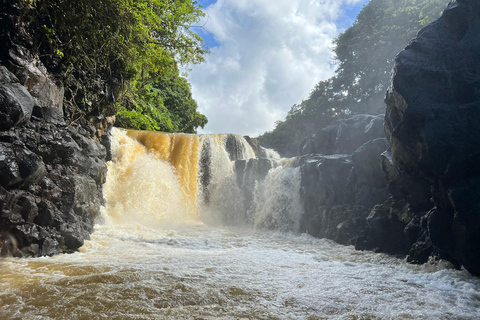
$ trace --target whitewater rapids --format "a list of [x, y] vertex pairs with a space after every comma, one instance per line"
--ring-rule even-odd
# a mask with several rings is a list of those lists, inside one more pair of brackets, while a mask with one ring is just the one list
[[266, 319], [478, 319], [480, 315], [480, 280], [473, 278], [465, 271], [437, 270], [435, 266], [414, 266], [386, 255], [356, 251], [351, 247], [344, 247], [327, 240], [315, 239], [307, 235], [296, 236], [287, 234], [212, 228], [199, 224], [168, 230], [98, 226], [93, 236], [78, 253], [26, 260], [8, 259], [2, 262], [0, 274], [1, 319]]
[[[235, 187], [234, 160], [250, 160], [256, 154], [242, 138], [223, 135], [203, 136], [163, 134], [152, 136], [145, 133], [116, 130], [113, 143], [114, 159], [110, 164], [105, 190], [106, 206], [91, 238], [77, 253], [31, 259], [0, 259], [0, 319], [266, 319], [473, 319], [480, 319], [480, 279], [472, 277], [468, 272], [449, 269], [442, 262], [417, 266], [387, 255], [359, 251], [304, 234], [290, 233], [286, 225], [295, 226], [297, 217], [302, 213], [295, 201], [299, 190], [298, 173], [285, 162], [271, 169], [266, 178], [255, 186], [252, 206], [247, 209], [239, 198], [240, 190]], [[213, 222], [224, 215], [231, 216], [241, 213], [252, 222], [253, 227], [225, 227], [218, 221], [210, 226], [203, 221]], [[266, 225], [277, 225], [277, 231], [263, 230]], [[233, 152], [225, 146], [234, 145]]]

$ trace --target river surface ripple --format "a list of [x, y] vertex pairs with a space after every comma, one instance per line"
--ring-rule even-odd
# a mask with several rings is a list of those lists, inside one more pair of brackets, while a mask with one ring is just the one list
[[199, 223], [191, 226], [153, 230], [137, 227], [133, 228], [98, 226], [92, 237], [78, 253], [33, 259], [3, 259], [0, 263], [0, 319], [261, 319], [480, 319], [480, 279], [472, 277], [468, 272], [445, 269], [438, 265], [413, 266], [391, 256], [369, 252], [356, 251], [351, 247], [340, 246], [331, 241], [296, 235], [208, 227]]

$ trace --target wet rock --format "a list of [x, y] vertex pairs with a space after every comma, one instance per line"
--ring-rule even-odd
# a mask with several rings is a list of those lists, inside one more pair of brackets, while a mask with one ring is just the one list
[[404, 233], [407, 226], [412, 219], [414, 215], [410, 210], [408, 203], [403, 204], [394, 202], [393, 199], [389, 199], [382, 204], [375, 206], [366, 219], [367, 226], [366, 237], [364, 242], [357, 244], [356, 249], [362, 249], [375, 250], [381, 252], [386, 252], [392, 254], [397, 254], [406, 255], [413, 243], [408, 241], [410, 240]]
[[6, 83], [0, 85], [0, 130], [4, 131], [9, 129], [16, 125], [25, 119], [30, 119], [33, 110], [34, 100], [26, 88], [16, 83]]
[[345, 199], [345, 192], [349, 174], [352, 167], [351, 155], [332, 155], [328, 156], [314, 155], [313, 156], [303, 157], [297, 160], [297, 166], [301, 166], [302, 180], [302, 196], [305, 202], [306, 212], [314, 211], [319, 206], [342, 204]]
[[315, 154], [316, 152], [314, 137], [312, 136], [305, 138], [301, 145], [302, 145], [301, 149], [299, 153], [302, 157], [304, 155]]
[[392, 153], [384, 155], [382, 163], [395, 203], [407, 202], [420, 223], [414, 223], [420, 230], [412, 233], [418, 237], [410, 249], [409, 260], [424, 262], [428, 254], [437, 254], [457, 265], [462, 265], [474, 274], [480, 274], [480, 251], [477, 245], [480, 241], [480, 187], [480, 172], [478, 165], [480, 158], [480, 136], [474, 133], [480, 129], [480, 65], [477, 55], [480, 49], [478, 34], [480, 27], [480, 5], [477, 1], [459, 0], [449, 4], [442, 17], [419, 32], [418, 36], [397, 56], [392, 87], [386, 97], [387, 106], [385, 129]]
[[[27, 22], [19, 18], [23, 11], [23, 4], [17, 1], [5, 3], [1, 19], [4, 32], [0, 37], [2, 41], [0, 48], [0, 250], [0, 254], [20, 257], [49, 255], [76, 251], [93, 230], [93, 226], [103, 200], [102, 187], [106, 174], [105, 160], [107, 153], [101, 142], [108, 141], [108, 133], [112, 125], [115, 113], [114, 94], [120, 87], [118, 79], [104, 80], [100, 74], [88, 74], [88, 80], [78, 78], [73, 73], [57, 73], [51, 70], [62, 70], [58, 60], [46, 58], [38, 47], [34, 47]], [[80, 116], [86, 112], [84, 105], [88, 105], [88, 119]], [[86, 85], [91, 92], [90, 96], [85, 94]], [[64, 83], [68, 84], [65, 91]]]
[[43, 177], [46, 173], [46, 168], [41, 158], [21, 146], [3, 142], [0, 142], [0, 185], [7, 188], [24, 184], [34, 183]]
[[63, 111], [60, 109], [56, 107], [43, 107], [35, 106], [32, 113], [32, 116], [37, 118], [38, 120], [43, 121], [57, 125], [64, 125], [66, 124], [64, 118]]
[[358, 183], [371, 185], [386, 188], [386, 183], [380, 164], [380, 156], [388, 147], [386, 139], [381, 138], [379, 139], [371, 140], [363, 145], [352, 154], [352, 161], [354, 166], [354, 170]]
[[[363, 243], [365, 236], [367, 225], [366, 219], [374, 206], [383, 202], [390, 196], [382, 168], [381, 156], [388, 147], [383, 131], [383, 120], [381, 116], [360, 115], [341, 120], [334, 124], [318, 131], [315, 136], [307, 137], [303, 144], [302, 153], [310, 154], [301, 157], [294, 164], [301, 167], [302, 179], [301, 195], [305, 212], [302, 220], [302, 229], [312, 235], [323, 238], [328, 238], [343, 244], [350, 244]], [[311, 154], [316, 152], [320, 152], [330, 155]], [[348, 154], [334, 154], [341, 151]]]
[[352, 168], [351, 156], [347, 155], [333, 155], [327, 156], [315, 155], [300, 157], [295, 165], [300, 166], [302, 175], [300, 193], [304, 209], [303, 219], [301, 230], [318, 237], [335, 238], [337, 233], [336, 229], [337, 225], [349, 219], [346, 209], [342, 211], [342, 205], [345, 200], [346, 189], [349, 173]]
[[299, 151], [299, 155], [316, 154], [323, 154], [327, 155], [334, 154], [350, 154], [359, 148], [368, 141], [385, 137], [384, 128], [384, 115], [356, 115], [349, 118], [339, 120], [331, 125], [321, 129], [314, 135], [305, 139], [301, 145]]
[[360, 205], [368, 208], [372, 208], [377, 204], [382, 203], [390, 196], [381, 166], [381, 162], [380, 157], [387, 147], [387, 143], [385, 139], [380, 138], [367, 142], [352, 154], [352, 160], [353, 166], [349, 176], [346, 199], [348, 203]]
[[[20, 257], [50, 255], [77, 250], [93, 230], [93, 224], [98, 216], [103, 197], [101, 187], [105, 180], [106, 174], [105, 159], [107, 155], [105, 147], [100, 144], [101, 138], [97, 137], [98, 130], [83, 118], [67, 126], [63, 113], [53, 101], [59, 98], [37, 95], [37, 102], [14, 75], [3, 67], [0, 70], [0, 103], [2, 107], [0, 116], [0, 153], [0, 234], [5, 235], [1, 243], [1, 254]], [[52, 76], [36, 78], [31, 74], [20, 73], [17, 78], [32, 85], [33, 90], [38, 87], [31, 81], [50, 81]], [[16, 60], [12, 64], [20, 62]]]
[[10, 143], [0, 143], [0, 185], [6, 187], [20, 183], [21, 179], [19, 170], [18, 166], [12, 146]]
[[244, 136], [244, 138], [249, 144], [252, 148], [257, 156], [257, 157], [261, 157], [260, 154], [261, 147], [260, 144], [259, 140], [255, 138], [251, 138], [250, 136]]
[[43, 107], [56, 107], [61, 113], [62, 111], [64, 94], [65, 91], [62, 82], [55, 79], [53, 77], [47, 70], [39, 58], [34, 56], [25, 47], [18, 45], [14, 45], [9, 51], [9, 55], [11, 59], [11, 67], [16, 74], [21, 84], [27, 88], [27, 89], [36, 100], [36, 105]]
[[4, 66], [0, 66], [0, 84], [13, 83], [19, 83], [19, 81], [17, 77], [12, 73]]
[[302, 231], [319, 238], [327, 238], [335, 241], [338, 243], [346, 245], [354, 245], [363, 234], [365, 227], [365, 219], [368, 214], [368, 210], [363, 207], [346, 205], [338, 205], [336, 206], [323, 206], [318, 208], [314, 216], [310, 216], [309, 220], [304, 220]]

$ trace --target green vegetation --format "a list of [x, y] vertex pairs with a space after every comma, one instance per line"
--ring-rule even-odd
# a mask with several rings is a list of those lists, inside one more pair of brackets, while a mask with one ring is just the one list
[[[95, 117], [115, 114], [115, 108], [108, 107], [116, 104], [118, 111], [117, 125], [129, 128], [153, 130], [194, 132], [198, 126], [203, 127], [207, 121], [205, 116], [197, 112], [196, 102], [192, 99], [188, 82], [181, 76], [179, 67], [202, 62], [204, 54], [208, 51], [203, 47], [203, 41], [191, 28], [203, 15], [200, 6], [192, 0], [22, 0], [26, 9], [24, 16], [35, 33], [33, 40], [40, 53], [43, 61], [49, 69], [62, 74], [67, 88], [66, 96], [76, 108], [75, 112], [80, 116]], [[104, 97], [98, 98], [98, 92], [104, 91]]]
[[449, 1], [445, 0], [371, 0], [359, 13], [354, 24], [339, 36], [335, 41], [334, 50], [338, 65], [335, 76], [330, 79], [318, 83], [311, 93], [309, 98], [292, 107], [284, 121], [277, 122], [275, 129], [260, 136], [262, 145], [273, 148], [287, 155], [294, 155], [299, 143], [304, 138], [315, 133], [317, 129], [325, 126], [337, 119], [352, 114], [366, 113], [377, 114], [384, 111], [384, 96], [390, 82], [392, 69], [395, 57], [408, 43], [423, 26], [438, 18]]

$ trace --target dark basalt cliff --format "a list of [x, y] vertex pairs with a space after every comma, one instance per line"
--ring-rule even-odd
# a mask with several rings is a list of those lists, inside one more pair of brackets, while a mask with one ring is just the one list
[[[4, 5], [0, 18], [4, 31], [1, 36], [2, 46], [0, 50], [0, 246], [1, 256], [40, 256], [73, 251], [79, 248], [91, 233], [102, 202], [102, 187], [106, 172], [106, 148], [101, 144], [107, 129], [112, 124], [100, 115], [81, 116], [70, 93], [72, 88], [64, 88], [63, 79], [47, 69], [32, 46], [29, 35], [17, 18], [19, 7]], [[100, 95], [91, 98], [93, 104], [106, 100]]]
[[[387, 107], [385, 129], [391, 148], [383, 157], [383, 166], [387, 176], [393, 200], [379, 207], [372, 214], [380, 221], [396, 221], [397, 233], [403, 228], [403, 242], [399, 248], [403, 252], [408, 252], [409, 261], [425, 262], [429, 255], [438, 255], [458, 265], [462, 265], [473, 274], [480, 275], [480, 182], [480, 137], [478, 133], [480, 126], [480, 2], [472, 0], [459, 0], [450, 4], [440, 19], [420, 31], [418, 35], [396, 58], [392, 89], [387, 93]], [[372, 227], [371, 234], [375, 232]]]
[[343, 244], [356, 244], [363, 241], [366, 227], [366, 219], [375, 205], [384, 201], [389, 197], [387, 183], [384, 179], [379, 160], [380, 156], [388, 146], [385, 137], [383, 127], [383, 116], [363, 115], [357, 115], [347, 119], [340, 120], [328, 127], [321, 129], [314, 135], [304, 140], [304, 144], [299, 150], [301, 155], [295, 163], [301, 168], [302, 179], [301, 196], [304, 206], [304, 211], [301, 230], [317, 237], [331, 239]]
[[315, 236], [328, 238], [344, 244], [353, 244], [358, 249], [365, 249], [405, 256], [409, 262], [424, 263], [432, 257], [448, 260], [457, 267], [463, 266], [473, 274], [480, 275], [480, 158], [480, 31], [480, 2], [471, 0], [459, 0], [448, 5], [441, 18], [420, 31], [415, 39], [396, 58], [392, 86], [386, 95], [385, 134], [378, 128], [385, 122], [379, 117], [361, 115], [339, 121], [306, 139], [300, 148], [298, 164], [302, 171], [302, 195], [305, 212], [302, 229]]

